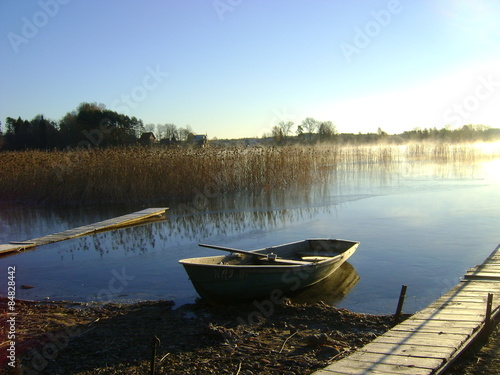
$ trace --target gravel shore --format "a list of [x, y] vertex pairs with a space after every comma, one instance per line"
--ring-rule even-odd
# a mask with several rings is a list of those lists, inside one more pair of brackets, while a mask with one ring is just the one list
[[[133, 304], [91, 304], [85, 303], [16, 301], [15, 352], [15, 367], [9, 366], [7, 333], [6, 314], [2, 316], [2, 334], [0, 367], [5, 374], [76, 374], [80, 375], [103, 374], [150, 374], [154, 352], [156, 374], [308, 374], [348, 355], [391, 328], [394, 316], [359, 314], [320, 303], [312, 304], [295, 304], [286, 299], [282, 305], [271, 305], [252, 303], [229, 306], [212, 305], [200, 302], [175, 308], [172, 301], [145, 302]], [[500, 332], [497, 326], [490, 338], [465, 354], [447, 374], [452, 375], [467, 375], [500, 374]], [[7, 311], [7, 299], [0, 299], [1, 311]]]
[[[393, 316], [383, 316], [360, 314], [322, 304], [293, 304], [286, 300], [282, 305], [246, 304], [231, 306], [217, 306], [201, 303], [186, 305], [174, 309], [171, 301], [146, 302], [129, 305], [110, 304], [100, 305], [66, 302], [39, 302], [17, 301], [16, 344], [16, 369], [4, 362], [2, 365], [6, 374], [30, 373], [49, 374], [145, 374], [150, 372], [153, 347], [155, 352], [156, 374], [309, 374], [354, 351], [390, 328]], [[2, 351], [6, 352], [8, 344], [2, 343]], [[0, 302], [4, 312], [6, 300]]]

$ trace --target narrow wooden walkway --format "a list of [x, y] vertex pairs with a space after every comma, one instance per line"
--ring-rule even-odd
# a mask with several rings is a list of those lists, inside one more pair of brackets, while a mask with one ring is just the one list
[[127, 226], [133, 225], [152, 218], [164, 215], [168, 208], [149, 208], [140, 211], [103, 221], [87, 225], [57, 233], [29, 240], [17, 242], [11, 242], [8, 244], [0, 244], [0, 254], [16, 252], [47, 244], [61, 241], [91, 234], [98, 232], [116, 229]]
[[329, 375], [348, 374], [352, 375], [371, 374], [428, 375], [444, 373], [449, 366], [472, 342], [485, 327], [485, 318], [487, 314], [487, 306], [488, 294], [493, 294], [491, 316], [495, 317], [499, 315], [500, 293], [500, 244], [483, 264], [469, 270], [462, 281], [447, 293], [424, 309], [379, 337], [351, 355], [332, 364], [321, 370], [317, 371], [312, 375]]

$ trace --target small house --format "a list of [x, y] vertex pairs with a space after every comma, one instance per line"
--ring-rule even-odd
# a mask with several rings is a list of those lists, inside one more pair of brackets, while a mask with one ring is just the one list
[[139, 140], [139, 143], [142, 145], [147, 146], [151, 145], [156, 142], [156, 138], [154, 134], [151, 132], [146, 132], [142, 134]]
[[208, 144], [207, 136], [205, 135], [194, 135], [193, 140], [194, 145], [197, 147], [203, 148], [204, 147]]

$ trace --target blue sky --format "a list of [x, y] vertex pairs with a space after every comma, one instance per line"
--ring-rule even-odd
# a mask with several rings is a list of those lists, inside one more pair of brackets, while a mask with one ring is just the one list
[[267, 133], [280, 121], [292, 121], [297, 125], [306, 117], [333, 122], [340, 132], [376, 132], [379, 127], [392, 134], [415, 128], [458, 126], [471, 123], [500, 127], [500, 2], [493, 0], [345, 1], [225, 0], [189, 1], [185, 0], [143, 1], [50, 0], [30, 1], [3, 0], [0, 4], [0, 120], [4, 123], [6, 117], [32, 118], [39, 113], [56, 121], [83, 102], [101, 102], [108, 108], [156, 124], [173, 123], [180, 127], [190, 125], [195, 132], [208, 134], [209, 138], [234, 138], [260, 136]]

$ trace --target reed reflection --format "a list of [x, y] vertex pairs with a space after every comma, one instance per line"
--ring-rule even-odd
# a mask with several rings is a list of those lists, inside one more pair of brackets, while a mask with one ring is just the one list
[[73, 240], [72, 246], [61, 246], [61, 254], [83, 251], [87, 252], [91, 251], [103, 255], [120, 252], [125, 255], [160, 251], [175, 254], [178, 247], [196, 243], [212, 237], [228, 237], [257, 232], [263, 232], [298, 222], [309, 220], [319, 213], [331, 213], [333, 206], [306, 207], [304, 202], [296, 201], [292, 208], [255, 207], [253, 211], [248, 207], [246, 211], [239, 211], [227, 210], [216, 212], [202, 212], [185, 216], [180, 215], [179, 211], [173, 209], [166, 220], [152, 223], [145, 225], [126, 228], [110, 232], [105, 232]]
[[[463, 254], [468, 254], [472, 242], [487, 241], [496, 219], [495, 188], [498, 184], [498, 176], [492, 177], [499, 164], [489, 161], [489, 168], [482, 162], [471, 163], [467, 159], [442, 162], [422, 161], [416, 152], [414, 160], [398, 160], [393, 153], [391, 162], [346, 162], [329, 165], [328, 179], [310, 186], [290, 187], [269, 191], [210, 194], [205, 201], [162, 202], [157, 206], [169, 206], [166, 220], [70, 240], [0, 260], [0, 265], [14, 262], [24, 271], [23, 284], [34, 285], [33, 289], [20, 291], [26, 299], [42, 299], [47, 296], [83, 300], [107, 284], [111, 270], [132, 269], [137, 277], [127, 288], [128, 298], [165, 298], [173, 296], [179, 301], [192, 302], [196, 295], [177, 260], [208, 253], [196, 245], [202, 241], [226, 246], [230, 242], [244, 249], [258, 248], [265, 241], [275, 244], [285, 243], [293, 236], [297, 239], [335, 234], [363, 242], [353, 262], [362, 277], [359, 284], [342, 303], [370, 308], [387, 298], [385, 290], [388, 276], [384, 279], [373, 267], [373, 259], [389, 258], [394, 271], [390, 278], [400, 276], [405, 284], [411, 276], [415, 279], [427, 278], [438, 253], [422, 253], [425, 244], [441, 241], [447, 246], [453, 242], [453, 250], [464, 246]], [[1, 242], [26, 240], [122, 215], [145, 208], [141, 206], [30, 209], [4, 206], [0, 211]], [[462, 255], [446, 259], [446, 267], [468, 267], [473, 260]], [[389, 227], [391, 239], [405, 243], [405, 252], [399, 252], [397, 257], [387, 251]], [[460, 207], [463, 216], [451, 215], [434, 203], [439, 201], [448, 196], [449, 207]], [[476, 194], [475, 204], [461, 204], [464, 194]], [[475, 234], [468, 233], [471, 220], [475, 220]], [[318, 295], [335, 288], [320, 288]], [[431, 217], [425, 207], [435, 208]], [[462, 187], [477, 187], [466, 191], [457, 190]], [[457, 241], [457, 227], [463, 228]], [[371, 254], [369, 249], [376, 249], [377, 254]], [[426, 263], [427, 255], [432, 263]], [[426, 284], [422, 291], [430, 289]], [[440, 193], [445, 188], [446, 195]]]
[[[172, 249], [179, 245], [200, 241], [212, 237], [225, 237], [260, 231], [264, 232], [272, 229], [306, 221], [321, 213], [332, 214], [344, 203], [380, 194], [406, 189], [414, 184], [415, 178], [466, 179], [484, 178], [482, 163], [470, 163], [466, 157], [455, 162], [432, 163], [419, 161], [403, 162], [344, 163], [333, 166], [328, 179], [312, 186], [283, 189], [278, 191], [242, 192], [209, 197], [202, 206], [195, 200], [172, 203], [164, 221], [98, 234], [72, 241], [70, 246], [61, 246], [63, 253], [85, 252], [94, 251], [102, 255], [113, 253], [131, 254]], [[0, 223], [2, 242], [25, 240], [61, 231], [135, 211], [141, 207], [107, 206], [109, 207], [41, 209], [20, 210], [16, 207], [4, 207], [0, 212]], [[391, 160], [398, 159], [391, 153]], [[367, 156], [363, 154], [362, 159], [367, 161]]]

